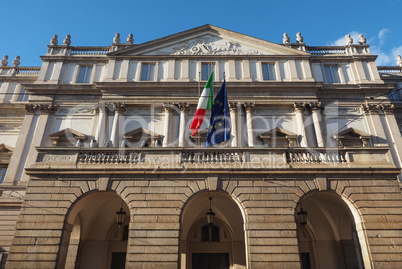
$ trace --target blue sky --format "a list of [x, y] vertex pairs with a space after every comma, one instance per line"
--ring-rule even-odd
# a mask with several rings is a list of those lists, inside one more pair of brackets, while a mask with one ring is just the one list
[[291, 0], [285, 1], [260, 0], [240, 1], [235, 0], [195, 1], [173, 0], [169, 1], [153, 0], [148, 1], [126, 0], [114, 1], [72, 0], [68, 1], [42, 0], [20, 0], [18, 1], [3, 1], [1, 5], [0, 56], [9, 55], [9, 65], [18, 54], [21, 58], [21, 66], [39, 66], [41, 61], [39, 56], [45, 54], [50, 40], [54, 34], [59, 35], [59, 45], [67, 34], [71, 35], [72, 46], [105, 46], [110, 45], [116, 32], [120, 33], [123, 42], [130, 32], [134, 34], [134, 43], [141, 43], [203, 25], [209, 24], [277, 43], [282, 43], [283, 32], [287, 32], [293, 43], [297, 32], [301, 32], [306, 44], [311, 46], [344, 44], [344, 36], [349, 33], [354, 37], [354, 43], [358, 43], [358, 35], [362, 34], [366, 37], [372, 53], [378, 55], [377, 65], [396, 65], [396, 54], [402, 54], [402, 33], [401, 20], [402, 0], [347, 0], [330, 1], [326, 0], [300, 1]]

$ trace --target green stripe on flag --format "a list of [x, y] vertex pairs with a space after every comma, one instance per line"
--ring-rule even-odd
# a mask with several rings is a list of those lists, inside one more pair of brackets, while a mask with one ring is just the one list
[[213, 98], [213, 71], [212, 71], [207, 82], [205, 86], [205, 88], [209, 88], [209, 90], [210, 88], [208, 101], [206, 109], [210, 109], [212, 108]]

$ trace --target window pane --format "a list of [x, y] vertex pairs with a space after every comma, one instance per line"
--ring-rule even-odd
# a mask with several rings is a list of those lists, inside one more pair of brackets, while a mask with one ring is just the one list
[[275, 68], [274, 64], [263, 63], [262, 66], [263, 81], [264, 80], [274, 80], [276, 79], [275, 72]]
[[333, 83], [340, 83], [340, 80], [338, 72], [338, 67], [336, 66], [331, 66], [331, 68], [333, 79]]
[[2, 183], [5, 177], [5, 176], [7, 169], [8, 168], [2, 168], [0, 171], [0, 185]]
[[155, 64], [148, 64], [144, 63], [146, 64], [142, 64], [141, 76], [140, 80], [143, 81], [152, 81], [154, 80], [155, 68]]
[[86, 72], [85, 76], [84, 83], [89, 83], [90, 81], [92, 69], [92, 67], [86, 67]]
[[79, 75], [77, 82], [79, 83], [83, 83], [85, 79], [86, 67], [81, 66], [80, 68]]
[[208, 80], [211, 73], [212, 73], [213, 67], [212, 63], [202, 63], [201, 70], [201, 80], [206, 81]]
[[19, 102], [24, 102], [28, 101], [29, 95], [25, 90], [24, 87], [22, 87], [19, 93], [17, 100]]

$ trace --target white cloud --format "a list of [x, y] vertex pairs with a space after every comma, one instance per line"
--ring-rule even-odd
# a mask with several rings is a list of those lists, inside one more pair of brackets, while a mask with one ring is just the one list
[[[370, 44], [370, 49], [371, 53], [378, 56], [376, 62], [376, 64], [380, 66], [383, 65], [395, 65], [396, 61], [396, 55], [402, 55], [402, 46], [396, 47], [389, 49], [384, 48], [385, 43], [387, 39], [387, 34], [391, 32], [391, 29], [384, 28], [379, 31], [377, 35], [371, 38], [367, 38], [367, 44]], [[343, 36], [334, 41], [329, 43], [328, 45], [333, 46], [345, 46], [346, 42], [345, 36]], [[359, 31], [353, 31], [349, 33], [353, 39], [353, 44], [358, 44], [359, 36]]]
[[[328, 44], [331, 46], [342, 46], [346, 45], [346, 39], [344, 35], [343, 37], [341, 37], [335, 41]], [[355, 44], [358, 44], [359, 34], [357, 31], [354, 31], [347, 33], [350, 34], [353, 40], [354, 45]]]

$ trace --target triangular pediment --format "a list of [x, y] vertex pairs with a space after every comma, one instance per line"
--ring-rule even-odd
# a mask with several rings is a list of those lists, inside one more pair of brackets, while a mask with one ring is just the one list
[[158, 39], [141, 44], [134, 45], [130, 47], [107, 54], [110, 56], [138, 56], [179, 55], [267, 55], [309, 55], [308, 53], [281, 45], [228, 30], [210, 25], [206, 25]]
[[334, 135], [335, 138], [343, 138], [347, 136], [351, 136], [368, 139], [369, 137], [370, 139], [370, 134], [368, 134], [362, 131], [356, 129], [352, 127], [351, 127]]
[[355, 147], [360, 146], [367, 147], [370, 139], [371, 135], [364, 132], [351, 127], [334, 135], [333, 138], [338, 141], [338, 146], [343, 147]]
[[263, 141], [264, 145], [268, 146], [269, 147], [292, 147], [296, 146], [296, 144], [297, 134], [281, 128], [280, 127], [276, 127], [259, 135], [259, 138]]
[[123, 134], [123, 138], [124, 138], [131, 141], [132, 140], [136, 140], [140, 138], [144, 135], [153, 140], [160, 140], [162, 136], [159, 134], [143, 128], [141, 127]]
[[12, 156], [14, 150], [15, 149], [11, 147], [2, 143], [1, 145], [0, 143], [0, 164], [9, 164], [11, 156]]
[[260, 135], [259, 137], [262, 139], [265, 138], [269, 138], [273, 136], [279, 136], [294, 139], [296, 139], [297, 135], [297, 134], [294, 133], [287, 130], [283, 129], [279, 127], [277, 127], [261, 134]]
[[51, 134], [49, 136], [52, 141], [53, 146], [60, 145], [65, 145], [65, 143], [69, 144], [73, 144], [78, 140], [85, 141], [89, 138], [86, 135], [79, 132], [73, 129], [67, 128], [62, 130], [61, 130]]

